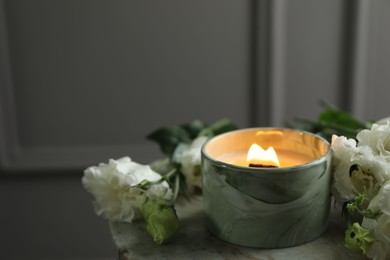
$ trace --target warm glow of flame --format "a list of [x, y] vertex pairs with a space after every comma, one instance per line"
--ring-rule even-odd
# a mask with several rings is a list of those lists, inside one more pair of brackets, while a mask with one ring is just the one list
[[280, 165], [279, 160], [275, 151], [273, 147], [272, 146], [265, 150], [260, 146], [256, 144], [252, 144], [248, 152], [247, 157], [247, 162], [249, 163], [266, 165], [271, 166], [275, 166], [279, 167]]

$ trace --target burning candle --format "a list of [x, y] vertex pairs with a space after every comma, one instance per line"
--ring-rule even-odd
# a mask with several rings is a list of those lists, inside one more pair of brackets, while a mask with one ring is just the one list
[[280, 167], [279, 159], [273, 147], [272, 146], [265, 150], [260, 146], [254, 143], [255, 144], [252, 144], [248, 152], [247, 156], [246, 161], [250, 168], [251, 167]]
[[277, 151], [271, 146], [265, 150], [258, 144], [254, 143], [250, 147], [247, 152], [243, 151], [238, 151], [225, 154], [221, 155], [218, 160], [231, 164], [244, 167], [246, 166], [255, 165], [252, 167], [262, 167], [289, 167], [303, 164], [308, 163], [314, 159], [311, 156], [304, 154], [298, 152], [278, 149]]
[[[315, 160], [321, 156], [321, 152], [315, 143], [309, 144], [305, 144], [309, 141], [317, 140], [314, 135], [309, 135], [302, 132], [271, 129], [265, 130], [263, 128], [259, 130], [253, 129], [242, 131], [243, 130], [235, 131], [234, 136], [227, 138], [220, 137], [224, 140], [214, 139], [218, 147], [210, 148], [211, 153], [215, 152], [215, 158], [219, 161], [238, 166], [246, 167], [250, 164], [259, 164], [271, 166], [275, 166], [279, 168], [290, 167], [306, 164]], [[321, 149], [326, 150], [326, 144]], [[308, 140], [311, 136], [314, 140]]]
[[322, 138], [308, 132], [279, 128], [254, 128], [235, 131], [217, 136], [208, 141], [202, 148], [202, 165], [204, 210], [206, 215], [206, 224], [211, 233], [222, 239], [235, 244], [252, 247], [269, 248], [288, 247], [304, 243], [318, 237], [326, 229], [330, 205], [330, 152], [329, 143]]

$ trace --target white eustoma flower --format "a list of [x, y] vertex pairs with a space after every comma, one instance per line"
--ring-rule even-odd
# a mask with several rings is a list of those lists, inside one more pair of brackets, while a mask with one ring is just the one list
[[338, 166], [341, 162], [352, 157], [352, 155], [357, 153], [358, 152], [357, 145], [356, 141], [353, 139], [347, 139], [346, 137], [342, 136], [333, 135], [332, 138], [331, 147], [333, 155], [333, 164], [334, 166]]
[[370, 201], [377, 193], [384, 182], [390, 179], [390, 169], [382, 157], [374, 156], [370, 147], [366, 146], [356, 146], [356, 142], [351, 139], [348, 140], [344, 137], [334, 137], [331, 146], [334, 162], [334, 170], [333, 177], [332, 192], [336, 199], [337, 200], [343, 202], [350, 200], [361, 194], [366, 194]]
[[383, 213], [376, 219], [363, 218], [362, 226], [367, 229], [372, 230], [374, 234], [375, 240], [367, 255], [368, 256], [374, 259], [386, 259], [390, 258], [390, 181], [386, 181], [381, 188], [378, 193], [371, 201], [368, 208], [375, 212], [380, 211]]
[[161, 175], [155, 172], [147, 165], [143, 165], [133, 162], [128, 156], [117, 160], [110, 159], [108, 164], [101, 163], [99, 166], [93, 166], [86, 169], [83, 176], [82, 181], [84, 188], [92, 194], [96, 199], [94, 203], [96, 213], [112, 221], [129, 222], [131, 223], [133, 219], [140, 217], [139, 208], [146, 198], [161, 198], [169, 200], [172, 196], [172, 192], [167, 182], [163, 182], [158, 184], [153, 185], [146, 191], [135, 186], [144, 180], [153, 181], [157, 181], [161, 179]]
[[373, 225], [376, 227], [372, 229], [374, 234], [375, 240], [374, 242], [375, 246], [368, 251], [368, 256], [372, 255], [374, 259], [389, 259], [390, 257], [390, 216], [383, 214], [376, 220], [372, 220], [373, 222], [371, 223], [377, 222]]
[[375, 122], [377, 124], [387, 124], [388, 121], [390, 121], [390, 117], [385, 117], [387, 118], [383, 118]]
[[373, 124], [370, 130], [366, 129], [361, 131], [357, 134], [357, 139], [359, 142], [358, 146], [369, 146], [372, 150], [374, 154], [382, 157], [388, 162], [390, 162], [390, 119], [380, 124]]
[[383, 243], [379, 241], [374, 241], [367, 253], [366, 256], [371, 259], [376, 260], [388, 260], [390, 255], [390, 248], [386, 248], [386, 245]]
[[373, 209], [374, 210], [378, 210], [382, 211], [383, 214], [390, 216], [390, 181], [386, 181], [382, 186], [378, 193], [372, 200], [370, 203], [369, 208]]
[[185, 144], [183, 143], [178, 145], [174, 152], [173, 157], [173, 161], [181, 164], [181, 170], [183, 174], [184, 174], [186, 178], [186, 182], [190, 192], [194, 191], [194, 187], [198, 187], [201, 188], [201, 181], [202, 183], [200, 167], [201, 159], [201, 149], [202, 145], [206, 142], [208, 138], [204, 136], [195, 138], [191, 144]]

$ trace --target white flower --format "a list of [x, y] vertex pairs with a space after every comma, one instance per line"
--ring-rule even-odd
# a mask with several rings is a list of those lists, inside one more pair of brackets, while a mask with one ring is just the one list
[[108, 164], [100, 163], [98, 167], [94, 166], [85, 169], [82, 181], [84, 188], [92, 194], [96, 200], [94, 203], [96, 213], [112, 221], [132, 222], [133, 219], [140, 217], [139, 208], [146, 198], [163, 198], [169, 200], [172, 196], [172, 192], [167, 183], [163, 182], [159, 184], [152, 185], [152, 187], [146, 191], [134, 186], [145, 180], [154, 181], [161, 179], [160, 175], [152, 170], [148, 165], [141, 165], [131, 161], [130, 157], [125, 157], [117, 160], [110, 159]]
[[181, 172], [185, 175], [186, 179], [187, 187], [188, 185], [190, 191], [193, 191], [194, 186], [201, 188], [201, 181], [202, 183], [201, 176], [200, 168], [201, 158], [201, 149], [202, 145], [206, 142], [208, 138], [203, 136], [197, 138], [190, 144], [179, 144], [175, 150], [173, 156], [173, 161], [181, 164]]
[[333, 135], [332, 138], [332, 142], [331, 146], [333, 155], [333, 163], [335, 166], [339, 165], [341, 161], [348, 160], [352, 157], [352, 155], [358, 152], [358, 150], [356, 146], [357, 144], [355, 140], [353, 139], [347, 139], [346, 137], [342, 136]]
[[372, 199], [368, 207], [370, 209], [375, 212], [380, 211], [383, 213], [376, 219], [363, 218], [362, 226], [373, 231], [375, 240], [367, 255], [368, 256], [374, 259], [386, 259], [390, 258], [390, 181], [386, 181], [383, 185], [376, 196]]
[[369, 205], [369, 208], [375, 211], [380, 210], [386, 215], [390, 216], [390, 181], [386, 181], [382, 186], [378, 193], [371, 201]]
[[366, 146], [360, 146], [356, 147], [356, 143], [351, 139], [348, 140], [344, 137], [334, 137], [332, 141], [332, 150], [334, 162], [334, 166], [332, 192], [338, 201], [344, 202], [352, 199], [361, 194], [366, 194], [370, 201], [377, 193], [384, 182], [390, 179], [390, 168], [382, 158], [377, 156], [374, 156], [370, 147]]
[[375, 156], [376, 154], [384, 158], [388, 162], [390, 162], [390, 119], [380, 124], [373, 124], [371, 129], [369, 131], [368, 129], [360, 131], [357, 135], [357, 138], [359, 142], [359, 146], [363, 146], [365, 145], [370, 146]]
[[366, 256], [371, 259], [376, 260], [384, 260], [389, 259], [390, 254], [389, 250], [390, 249], [385, 247], [387, 246], [383, 243], [379, 241], [374, 241], [367, 253]]
[[376, 220], [372, 219], [364, 218], [362, 224], [363, 227], [372, 231], [374, 235], [375, 239], [371, 247], [367, 252], [367, 256], [373, 259], [384, 260], [390, 258], [390, 216], [385, 214], [381, 214]]
[[383, 118], [375, 122], [377, 124], [387, 124], [388, 121], [390, 121], [390, 117], [385, 117], [387, 118]]

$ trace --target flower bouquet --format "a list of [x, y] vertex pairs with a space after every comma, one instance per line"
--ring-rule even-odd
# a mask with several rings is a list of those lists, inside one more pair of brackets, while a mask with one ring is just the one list
[[[200, 121], [194, 121], [183, 125], [160, 128], [148, 135], [147, 138], [158, 143], [166, 158], [154, 162], [149, 165], [141, 165], [126, 157], [116, 160], [109, 160], [108, 164], [90, 167], [85, 170], [82, 182], [84, 186], [95, 198], [94, 206], [97, 214], [111, 221], [132, 223], [136, 221], [144, 221], [148, 232], [156, 244], [163, 244], [172, 240], [180, 228], [180, 221], [176, 215], [175, 204], [178, 196], [188, 198], [201, 191], [200, 150], [208, 138], [238, 128], [226, 118], [208, 126]], [[335, 200], [335, 207], [340, 207], [340, 221], [346, 222], [345, 245], [349, 250], [361, 253], [372, 259], [390, 259], [390, 120], [384, 120], [378, 123], [361, 122], [347, 113], [327, 104], [317, 120], [298, 119], [296, 124], [288, 126], [319, 134], [331, 141], [333, 168], [332, 194]]]
[[390, 118], [380, 120], [375, 123], [371, 121], [363, 123], [347, 113], [338, 109], [325, 104], [325, 109], [320, 115], [317, 121], [311, 121], [303, 119], [298, 120], [305, 129], [322, 135], [330, 140], [333, 159], [333, 171], [332, 194], [337, 204], [341, 205], [342, 215], [346, 221], [347, 225], [345, 236], [345, 246], [351, 251], [361, 253], [372, 259], [390, 259]]
[[100, 165], [87, 168], [82, 179], [83, 187], [95, 197], [94, 205], [96, 213], [113, 222], [124, 222], [131, 223], [141, 218], [146, 222], [148, 232], [156, 244], [163, 244], [169, 242], [179, 230], [180, 224], [175, 211], [175, 203], [179, 194], [187, 198], [201, 189], [201, 174], [200, 169], [201, 147], [208, 138], [238, 128], [227, 119], [223, 119], [211, 125], [206, 124], [198, 120], [179, 126], [163, 127], [149, 134], [147, 138], [158, 143], [162, 151], [167, 157], [147, 165], [142, 165], [132, 161], [129, 157], [124, 157], [117, 160], [110, 159], [108, 164], [101, 163]]

